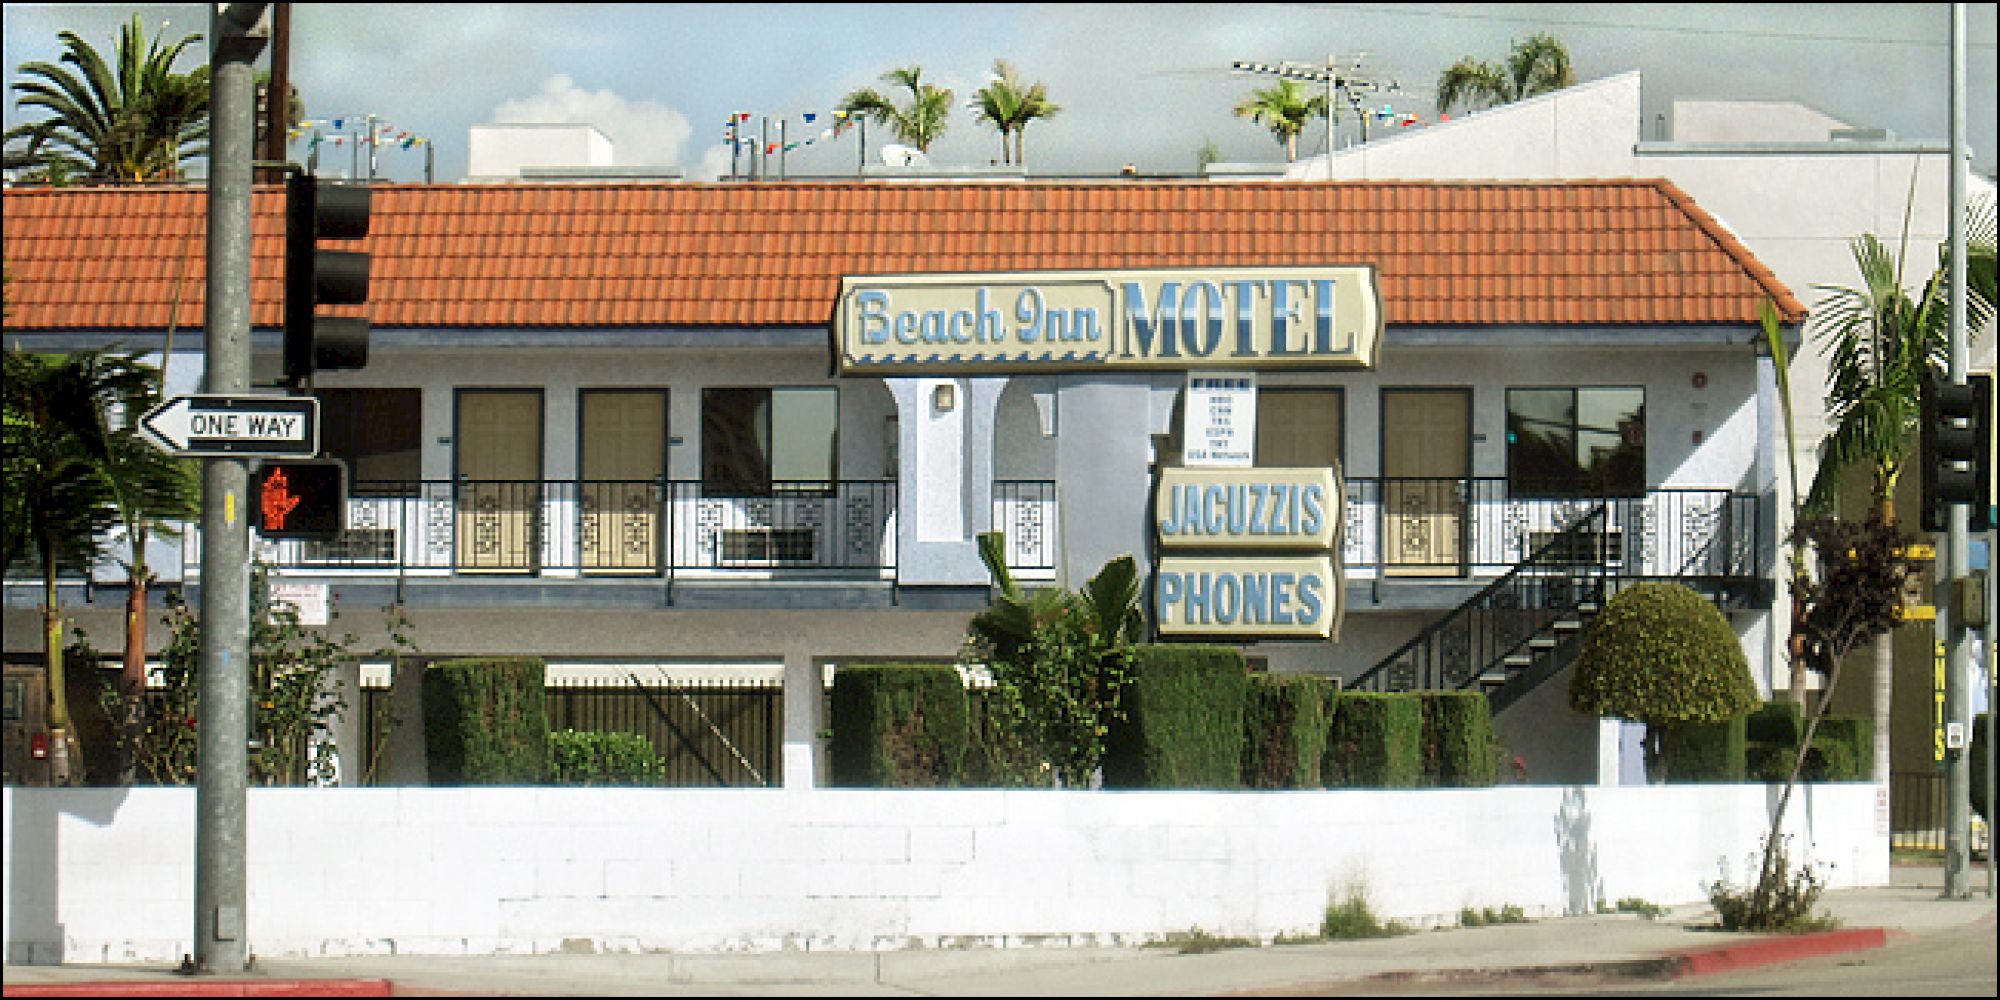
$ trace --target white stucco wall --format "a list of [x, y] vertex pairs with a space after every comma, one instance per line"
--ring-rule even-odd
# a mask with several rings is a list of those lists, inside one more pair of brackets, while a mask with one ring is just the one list
[[[253, 789], [248, 800], [249, 950], [262, 957], [410, 954], [469, 955], [569, 950], [890, 949], [958, 944], [1137, 943], [1192, 929], [1259, 938], [1316, 932], [1327, 904], [1361, 890], [1379, 917], [1450, 924], [1462, 907], [1519, 906], [1532, 917], [1589, 911], [1598, 903], [1632, 896], [1667, 905], [1702, 900], [1706, 881], [1750, 878], [1776, 789], [1750, 785], [1642, 788], [1510, 787], [1476, 790], [1328, 791], [1273, 793], [984, 791], [677, 791], [646, 789]], [[8, 962], [171, 962], [192, 949], [194, 792], [188, 789], [5, 789], [5, 937]], [[1830, 887], [1887, 884], [1889, 851], [1873, 784], [1807, 787], [1790, 807], [1794, 859], [1818, 866]]]

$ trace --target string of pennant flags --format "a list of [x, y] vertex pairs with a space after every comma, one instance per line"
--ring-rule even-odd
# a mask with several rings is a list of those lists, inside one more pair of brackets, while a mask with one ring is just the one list
[[[818, 127], [818, 133], [794, 140], [789, 138], [771, 142], [767, 137], [743, 135], [743, 128], [756, 116], [749, 112], [733, 113], [726, 124], [726, 131], [721, 142], [739, 151], [745, 148], [755, 151], [760, 150], [766, 155], [792, 151], [822, 141], [837, 139], [860, 123], [860, 116], [837, 110], [829, 113], [805, 112], [800, 115], [803, 124], [809, 128]], [[831, 125], [822, 125], [829, 119]]]
[[[407, 149], [432, 144], [432, 139], [382, 120], [371, 120], [361, 116], [301, 121], [295, 124], [288, 134], [292, 140], [307, 139], [308, 148], [316, 148], [323, 144], [330, 144], [337, 148], [351, 141], [358, 145], [391, 146]], [[355, 126], [356, 134], [347, 134], [350, 125]], [[333, 134], [328, 136], [321, 129], [330, 129]]]

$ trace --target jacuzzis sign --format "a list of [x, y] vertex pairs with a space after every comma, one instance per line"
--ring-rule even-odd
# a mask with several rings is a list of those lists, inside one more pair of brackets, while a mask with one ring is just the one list
[[996, 374], [1085, 369], [1349, 369], [1373, 367], [1382, 327], [1380, 298], [1373, 266], [1342, 266], [878, 276], [845, 276], [832, 323], [836, 370], [843, 375]]

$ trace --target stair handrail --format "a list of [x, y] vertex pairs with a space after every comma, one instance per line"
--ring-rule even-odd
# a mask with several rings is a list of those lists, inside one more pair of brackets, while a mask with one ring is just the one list
[[[1550, 558], [1557, 551], [1576, 552], [1575, 541], [1587, 537], [1585, 533], [1595, 527], [1599, 546], [1604, 544], [1605, 534], [1603, 528], [1608, 516], [1608, 501], [1599, 503], [1531, 552], [1528, 556], [1441, 618], [1428, 625], [1386, 657], [1344, 685], [1350, 690], [1367, 690], [1378, 675], [1394, 666], [1406, 655], [1473, 612], [1487, 609], [1481, 605], [1494, 594], [1514, 586], [1525, 571], [1545, 566], [1578, 564], [1574, 557], [1560, 559]], [[1500, 655], [1502, 659], [1531, 640], [1535, 633], [1528, 633]], [[1604, 553], [1598, 551], [1598, 558], [1590, 564], [1594, 575], [1604, 574]], [[1468, 686], [1491, 662], [1471, 671], [1457, 686]]]

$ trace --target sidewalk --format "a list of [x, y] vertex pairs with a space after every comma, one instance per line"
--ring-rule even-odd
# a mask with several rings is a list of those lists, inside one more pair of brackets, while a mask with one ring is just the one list
[[1714, 915], [1704, 904], [1679, 907], [1654, 920], [1623, 914], [1547, 919], [1524, 924], [1426, 931], [1383, 940], [1324, 942], [1185, 954], [1169, 949], [1020, 948], [845, 953], [572, 955], [437, 958], [424, 956], [262, 961], [246, 975], [193, 979], [164, 968], [7, 966], [6, 996], [713, 995], [717, 993], [784, 995], [1179, 995], [1234, 992], [1274, 992], [1433, 984], [1437, 989], [1498, 976], [1659, 980], [1710, 974], [1882, 947], [1896, 939], [1995, 923], [1995, 903], [1985, 895], [1985, 866], [1973, 870], [1971, 900], [1941, 900], [1942, 871], [1935, 867], [1897, 867], [1892, 886], [1827, 892], [1819, 907], [1841, 920], [1840, 930], [1789, 937], [1713, 931]]

